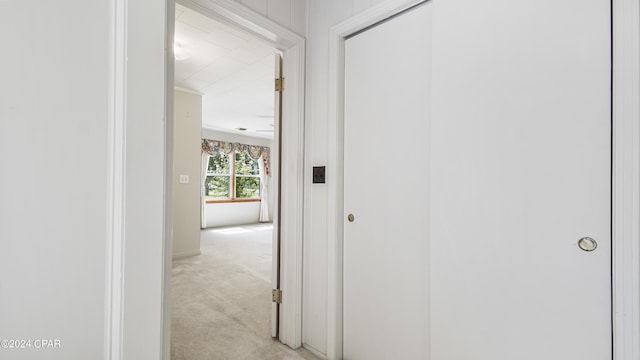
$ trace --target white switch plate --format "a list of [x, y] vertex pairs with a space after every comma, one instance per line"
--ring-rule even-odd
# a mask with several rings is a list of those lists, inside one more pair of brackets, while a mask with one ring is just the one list
[[189, 183], [189, 175], [180, 175], [179, 181], [181, 184], [185, 184]]

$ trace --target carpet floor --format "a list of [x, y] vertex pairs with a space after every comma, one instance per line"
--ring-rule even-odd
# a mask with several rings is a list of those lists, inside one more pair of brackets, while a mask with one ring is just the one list
[[171, 355], [171, 360], [318, 360], [305, 349], [293, 350], [271, 338], [270, 328], [271, 306], [271, 296], [272, 224], [257, 224], [204, 230], [201, 233], [201, 255], [189, 258], [174, 260], [172, 278]]

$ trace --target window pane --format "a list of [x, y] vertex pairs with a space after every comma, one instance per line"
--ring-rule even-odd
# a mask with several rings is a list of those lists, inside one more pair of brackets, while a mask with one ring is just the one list
[[260, 198], [260, 181], [259, 177], [252, 177], [236, 176], [236, 198], [241, 199], [256, 199]]
[[229, 154], [219, 153], [215, 156], [209, 156], [209, 161], [208, 165], [207, 174], [230, 174]]
[[206, 199], [230, 199], [230, 176], [207, 176], [206, 181], [205, 191], [205, 195]]
[[252, 159], [249, 155], [245, 153], [241, 154], [242, 153], [236, 153], [235, 160], [235, 174], [240, 175], [259, 175], [259, 165], [258, 160]]

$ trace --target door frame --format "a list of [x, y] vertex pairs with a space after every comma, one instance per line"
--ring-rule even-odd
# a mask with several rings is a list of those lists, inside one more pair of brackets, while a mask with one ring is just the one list
[[[250, 33], [266, 41], [284, 54], [283, 72], [286, 79], [287, 87], [283, 93], [282, 126], [282, 147], [288, 151], [277, 150], [281, 155], [283, 165], [279, 178], [288, 191], [273, 195], [282, 197], [280, 203], [281, 225], [280, 229], [281, 245], [280, 259], [282, 299], [279, 318], [279, 341], [295, 349], [300, 347], [302, 342], [302, 231], [303, 207], [304, 105], [305, 73], [305, 39], [271, 20], [232, 0], [167, 0], [167, 48], [172, 49], [175, 21], [174, 10], [176, 2], [206, 16], [242, 31]], [[166, 172], [165, 189], [165, 227], [170, 228], [171, 214], [170, 189], [172, 185], [171, 161], [172, 151], [169, 146], [173, 135], [173, 59], [169, 59], [166, 73], [167, 83], [165, 94], [167, 111], [166, 140], [165, 168]], [[163, 312], [162, 317], [163, 359], [170, 359], [170, 291], [172, 264], [171, 259], [172, 236], [170, 230], [165, 230], [165, 260], [163, 272]]]
[[[640, 226], [639, 222], [640, 216], [640, 6], [637, 0], [612, 0], [612, 111], [612, 312], [613, 360], [634, 360], [640, 357]], [[328, 208], [334, 210], [334, 215], [328, 218], [327, 299], [327, 360], [342, 360], [342, 311], [344, 187], [344, 165], [343, 161], [344, 139], [344, 51], [346, 38], [366, 28], [400, 13], [405, 10], [428, 0], [388, 0], [348, 19], [330, 29], [329, 60], [329, 98], [329, 119], [334, 118], [328, 125], [328, 166], [333, 169], [328, 180]]]

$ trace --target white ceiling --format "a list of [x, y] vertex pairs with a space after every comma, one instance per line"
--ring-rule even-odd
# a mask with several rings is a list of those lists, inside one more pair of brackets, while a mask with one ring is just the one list
[[[258, 39], [250, 35], [213, 20], [181, 5], [176, 4], [175, 40], [190, 57], [184, 60], [175, 60], [175, 86], [203, 94], [203, 127], [216, 130], [237, 133], [250, 136], [273, 138], [273, 134], [275, 54], [277, 50]], [[246, 127], [246, 131], [235, 130]]]

